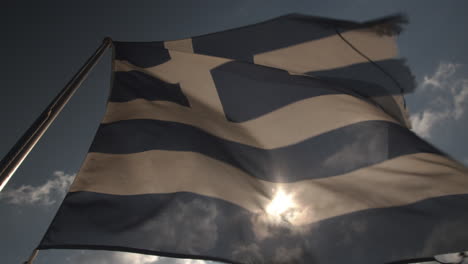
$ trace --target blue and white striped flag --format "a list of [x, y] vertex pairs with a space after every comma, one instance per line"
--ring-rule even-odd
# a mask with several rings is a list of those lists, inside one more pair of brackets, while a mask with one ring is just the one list
[[402, 94], [414, 90], [414, 78], [397, 53], [395, 36], [400, 30], [401, 16], [390, 17], [365, 23], [342, 21], [298, 15], [288, 15], [259, 24], [181, 40], [152, 42], [115, 42], [112, 87], [106, 113], [83, 164], [64, 201], [40, 245], [39, 249], [66, 248], [118, 250], [166, 256], [225, 261], [231, 263], [322, 263], [331, 264], [354, 263], [385, 263], [468, 250], [468, 170], [411, 132]]

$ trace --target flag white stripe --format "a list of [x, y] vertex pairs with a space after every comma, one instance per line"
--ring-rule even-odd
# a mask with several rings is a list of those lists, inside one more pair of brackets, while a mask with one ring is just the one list
[[[282, 69], [294, 73], [304, 73], [312, 71], [320, 71], [343, 67], [358, 63], [368, 62], [369, 61], [353, 49], [337, 35], [330, 36], [289, 46], [260, 53], [254, 55], [254, 63], [260, 65]], [[380, 36], [371, 31], [359, 30], [353, 30], [341, 33], [344, 38], [360, 51], [364, 53], [367, 57], [374, 61], [395, 58], [398, 54], [395, 38], [392, 36]], [[171, 51], [194, 53], [193, 49], [192, 38], [183, 39], [164, 42], [165, 48]]]
[[191, 192], [221, 199], [238, 205], [254, 213], [265, 214], [279, 190], [291, 198], [291, 212], [289, 221], [294, 224], [301, 225], [361, 210], [404, 205], [430, 198], [448, 195], [468, 193], [468, 173], [466, 168], [452, 160], [443, 156], [425, 153], [406, 155], [348, 173], [337, 176], [319, 179], [305, 180], [292, 183], [275, 183], [257, 179], [230, 165], [195, 152], [153, 150], [145, 152], [129, 154], [115, 154], [89, 153], [79, 173], [71, 187], [70, 192], [85, 191], [117, 195], [132, 195], [158, 193]]
[[140, 71], [150, 75], [168, 83], [179, 84], [183, 93], [187, 98], [192, 109], [202, 111], [215, 111], [224, 116], [223, 108], [219, 98], [218, 93], [210, 72], [213, 69], [227, 62], [232, 61], [227, 59], [209, 56], [169, 50], [171, 60], [159, 65], [148, 68], [141, 68], [133, 65], [126, 61], [115, 60], [113, 65], [114, 71]]
[[164, 47], [169, 50], [179, 51], [184, 52], [191, 53], [195, 52], [193, 50], [192, 38], [188, 38], [186, 39], [182, 39], [169, 41], [165, 41], [164, 43]]
[[227, 120], [217, 112], [209, 111], [200, 111], [171, 102], [165, 101], [151, 101], [139, 99], [121, 103], [115, 102], [110, 102], [107, 107], [107, 111], [102, 122], [109, 123], [123, 120], [138, 119], [149, 119], [176, 122], [194, 126], [220, 138], [264, 149], [271, 149], [286, 146], [329, 131], [355, 123], [364, 121], [379, 120], [398, 123], [377, 107], [365, 101], [352, 96], [339, 94], [337, 95], [326, 95], [309, 98], [293, 103], [257, 118], [245, 122], [235, 123]]
[[[343, 67], [359, 63], [368, 62], [367, 58], [364, 57], [353, 49], [337, 35], [331, 36], [295, 45], [254, 55], [254, 62], [257, 64], [286, 70], [290, 72], [299, 73], [307, 73], [305, 72], [328, 70]], [[389, 59], [393, 58], [397, 56], [397, 50], [394, 37], [386, 36], [379, 36], [372, 32], [368, 32], [356, 30], [343, 33], [341, 35], [369, 58], [375, 61]]]

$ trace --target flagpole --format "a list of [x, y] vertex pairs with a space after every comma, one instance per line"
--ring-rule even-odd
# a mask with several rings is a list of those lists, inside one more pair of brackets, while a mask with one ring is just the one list
[[22, 264], [33, 264], [33, 263], [39, 252], [39, 250], [38, 249], [34, 249], [27, 261]]
[[89, 73], [92, 69], [102, 57], [107, 48], [111, 47], [112, 43], [112, 38], [106, 37], [103, 42], [94, 53], [47, 107], [7, 154], [0, 162], [0, 192], [1, 192], [14, 173], [30, 152], [67, 103], [86, 78]]

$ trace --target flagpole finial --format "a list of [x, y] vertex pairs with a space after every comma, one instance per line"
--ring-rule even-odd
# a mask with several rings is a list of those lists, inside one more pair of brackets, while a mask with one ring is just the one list
[[112, 38], [107, 36], [107, 38], [106, 36], [103, 40], [103, 43], [108, 43], [108, 42], [112, 43], [113, 42]]

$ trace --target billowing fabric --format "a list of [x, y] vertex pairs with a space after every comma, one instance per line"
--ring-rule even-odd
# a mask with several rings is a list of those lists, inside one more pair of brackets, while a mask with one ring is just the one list
[[106, 113], [83, 164], [55, 218], [40, 244], [40, 249], [67, 248], [118, 250], [166, 256], [213, 260], [247, 264], [316, 263], [339, 264], [387, 263], [413, 259], [422, 259], [439, 254], [468, 250], [468, 170], [410, 131], [403, 94], [414, 89], [414, 78], [397, 54], [394, 36], [401, 30], [399, 16], [361, 23], [295, 15], [289, 15], [255, 25], [176, 41], [114, 43], [113, 82]]

